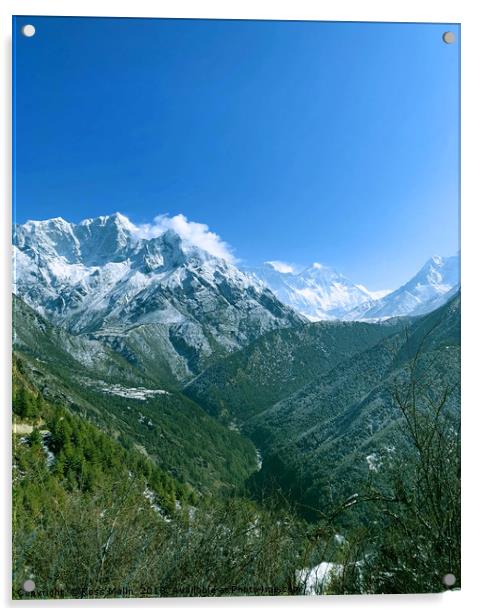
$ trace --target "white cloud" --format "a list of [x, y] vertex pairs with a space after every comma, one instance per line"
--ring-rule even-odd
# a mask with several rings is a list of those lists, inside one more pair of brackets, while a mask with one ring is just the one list
[[148, 239], [160, 236], [166, 231], [170, 229], [176, 232], [185, 243], [196, 246], [215, 256], [232, 263], [237, 261], [232, 252], [230, 246], [215, 233], [209, 229], [208, 225], [188, 220], [183, 214], [179, 214], [172, 217], [166, 214], [162, 214], [155, 217], [153, 222], [144, 224], [136, 225], [136, 232], [140, 237]]
[[270, 265], [273, 269], [281, 273], [294, 273], [295, 269], [293, 266], [287, 263], [280, 261], [269, 261], [265, 262], [266, 265]]

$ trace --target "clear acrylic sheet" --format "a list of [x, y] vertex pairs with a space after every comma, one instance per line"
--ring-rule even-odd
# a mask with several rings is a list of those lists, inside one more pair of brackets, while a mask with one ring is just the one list
[[460, 588], [460, 481], [459, 24], [29, 17], [13, 19], [14, 126], [13, 595], [16, 599], [258, 595], [431, 593]]

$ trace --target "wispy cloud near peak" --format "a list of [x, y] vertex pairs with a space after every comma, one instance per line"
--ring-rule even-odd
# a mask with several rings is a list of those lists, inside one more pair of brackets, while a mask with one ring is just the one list
[[293, 266], [287, 263], [280, 261], [275, 260], [273, 261], [268, 261], [264, 263], [280, 273], [294, 273], [295, 269]]
[[196, 246], [215, 256], [223, 259], [231, 263], [238, 262], [230, 246], [217, 234], [209, 229], [208, 225], [188, 220], [183, 214], [179, 214], [172, 216], [165, 214], [160, 214], [154, 218], [153, 222], [135, 225], [137, 236], [147, 239], [157, 237], [161, 235], [168, 230], [173, 230], [180, 236], [182, 240], [188, 244]]

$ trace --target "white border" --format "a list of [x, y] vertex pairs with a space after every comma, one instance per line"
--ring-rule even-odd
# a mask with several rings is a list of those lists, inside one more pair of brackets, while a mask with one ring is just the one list
[[265, 0], [233, 0], [229, 2], [217, 0], [175, 0], [152, 2], [137, 0], [118, 2], [103, 0], [64, 1], [54, 0], [2, 0], [0, 26], [2, 46], [1, 111], [1, 146], [0, 185], [3, 195], [0, 252], [0, 287], [3, 291], [0, 304], [1, 401], [3, 447], [1, 455], [2, 537], [10, 537], [10, 349], [11, 327], [10, 299], [11, 149], [11, 18], [12, 14], [154, 17], [180, 17], [362, 21], [443, 22], [461, 23], [462, 33], [462, 334], [463, 515], [462, 591], [436, 595], [366, 596], [302, 598], [187, 599], [30, 602], [10, 602], [10, 543], [3, 541], [0, 576], [2, 604], [8, 608], [23, 611], [38, 608], [58, 608], [73, 607], [92, 610], [129, 609], [157, 609], [170, 613], [194, 610], [202, 614], [227, 610], [233, 613], [247, 610], [257, 613], [274, 610], [282, 615], [296, 609], [312, 614], [322, 609], [338, 614], [377, 614], [431, 613], [452, 615], [453, 611], [469, 614], [478, 603], [476, 592], [479, 564], [479, 501], [477, 497], [478, 473], [477, 443], [480, 439], [480, 412], [477, 388], [480, 345], [478, 304], [479, 273], [479, 239], [478, 159], [480, 100], [475, 86], [478, 81], [479, 37], [480, 22], [475, 19], [475, 0], [408, 0], [387, 2], [379, 0], [297, 0], [269, 2]]

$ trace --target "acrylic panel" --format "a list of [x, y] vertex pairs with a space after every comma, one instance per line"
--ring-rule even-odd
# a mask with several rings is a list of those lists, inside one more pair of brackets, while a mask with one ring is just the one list
[[460, 588], [460, 389], [459, 86], [460, 28], [458, 24], [30, 17], [13, 18], [14, 272], [13, 324], [13, 595], [16, 599], [259, 595], [433, 593]]

